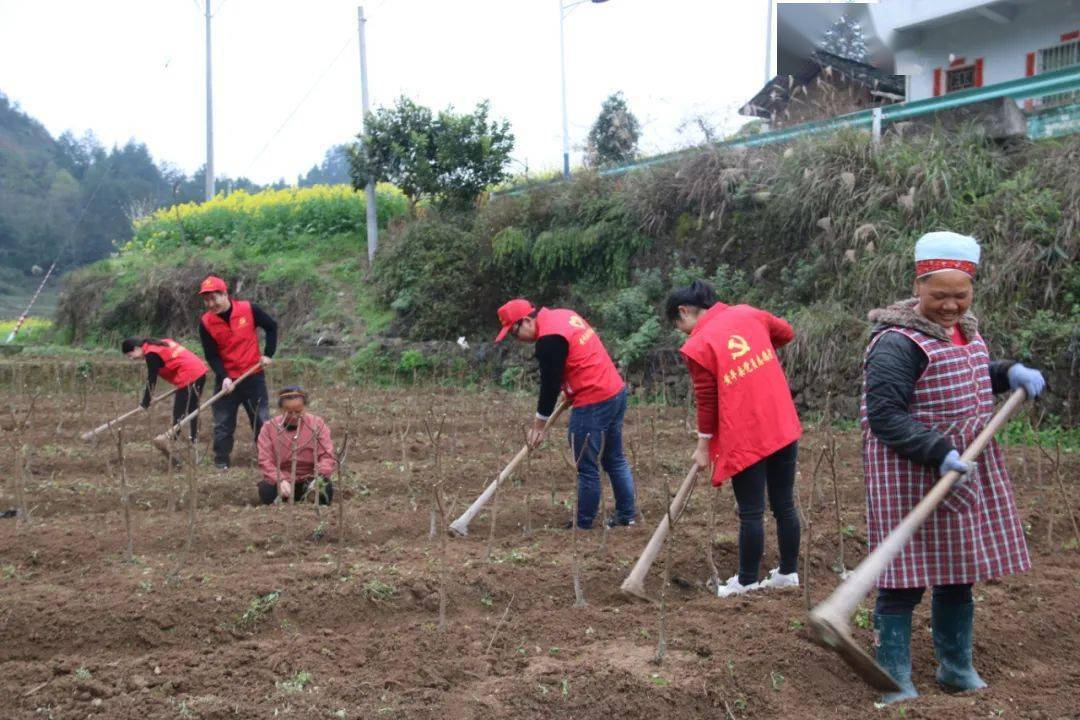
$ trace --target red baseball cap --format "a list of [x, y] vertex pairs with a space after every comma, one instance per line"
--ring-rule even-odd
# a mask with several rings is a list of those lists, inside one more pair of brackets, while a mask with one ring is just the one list
[[512, 325], [522, 319], [530, 315], [536, 308], [527, 300], [519, 298], [511, 300], [500, 307], [497, 312], [498, 317], [502, 327], [494, 342], [499, 342], [503, 340], [508, 333]]
[[227, 286], [224, 280], [218, 277], [212, 275], [205, 278], [200, 285], [199, 293], [200, 295], [214, 292], [220, 292], [227, 293], [228, 291]]

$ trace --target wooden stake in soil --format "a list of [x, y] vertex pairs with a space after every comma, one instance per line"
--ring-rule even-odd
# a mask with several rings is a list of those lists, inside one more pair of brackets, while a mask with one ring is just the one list
[[1074, 542], [1079, 550], [1080, 548], [1080, 526], [1074, 513], [1069, 496], [1062, 479], [1061, 474], [1061, 444], [1060, 437], [1055, 440], [1055, 448], [1054, 469], [1053, 473], [1058, 487], [1061, 493], [1062, 501], [1066, 508], [1071, 522], [1074, 534]]
[[[715, 536], [717, 506], [720, 495], [719, 491], [714, 491], [711, 496], [709, 503], [708, 525], [707, 532], [706, 552], [708, 564], [710, 571], [710, 577], [706, 584], [707, 587], [720, 588], [721, 581], [718, 568], [715, 562], [713, 545]], [[710, 485], [714, 466], [709, 466], [707, 479]]]
[[188, 489], [188, 524], [185, 542], [176, 566], [170, 575], [169, 581], [175, 581], [179, 579], [179, 574], [186, 562], [194, 543], [197, 505], [197, 489], [196, 466], [194, 459], [195, 450], [193, 444], [188, 444], [188, 461], [186, 465], [186, 473]]
[[572, 580], [575, 599], [574, 608], [585, 607], [587, 604], [583, 590], [581, 578], [580, 559], [578, 537], [578, 508], [577, 475], [581, 459], [588, 450], [590, 435], [586, 434], [581, 452], [575, 452], [574, 441], [571, 436], [571, 456], [569, 457], [562, 453], [560, 454], [574, 473], [574, 488], [572, 492], [572, 518], [571, 522], [572, 542]]
[[31, 477], [30, 462], [30, 445], [24, 444], [21, 449], [21, 454], [17, 455], [17, 462], [19, 466], [13, 476], [15, 487], [17, 513], [16, 518], [16, 526], [21, 529], [29, 524], [30, 520], [26, 503], [26, 492], [25, 487], [29, 482]]
[[500, 629], [506, 621], [510, 610], [511, 605], [515, 597], [513, 594], [508, 602], [503, 614], [494, 631], [488, 645], [485, 650], [485, 655], [490, 653], [491, 649]]
[[842, 579], [846, 577], [848, 573], [845, 562], [844, 535], [836, 469], [836, 457], [837, 451], [835, 438], [830, 430], [827, 447], [829, 468], [833, 490], [838, 542], [838, 557], [837, 564], [834, 569]]
[[435, 480], [432, 486], [433, 501], [432, 514], [432, 531], [440, 536], [440, 552], [439, 585], [438, 624], [437, 628], [440, 633], [445, 631], [447, 627], [446, 611], [447, 597], [446, 579], [448, 567], [448, 532], [439, 532], [439, 528], [435, 523], [435, 512], [438, 511], [438, 518], [442, 528], [447, 528], [446, 511], [442, 495], [442, 487], [444, 480], [443, 467], [441, 455], [441, 439], [447, 418], [446, 414], [443, 415], [436, 430], [430, 420], [432, 414], [429, 409], [429, 417], [425, 419], [425, 429], [433, 450]]
[[812, 514], [817, 476], [821, 465], [825, 457], [824, 449], [818, 456], [812, 471], [809, 490], [809, 499], [806, 511], [806, 535], [804, 544], [803, 583], [805, 603], [808, 611], [812, 609], [811, 594], [811, 550], [813, 542], [813, 518]]
[[667, 592], [670, 585], [671, 573], [673, 539], [676, 531], [673, 517], [670, 509], [674, 498], [669, 484], [665, 478], [664, 485], [667, 494], [666, 503], [667, 508], [666, 513], [669, 531], [665, 540], [665, 557], [664, 568], [658, 606], [658, 637], [657, 650], [652, 662], [660, 666], [665, 659], [667, 644], [667, 623], [666, 604]]
[[121, 500], [126, 536], [125, 559], [128, 563], [133, 562], [133, 536], [131, 522], [130, 503], [127, 484], [126, 463], [124, 452], [124, 429], [120, 427], [117, 431], [117, 459], [119, 471], [119, 479]]
[[336, 575], [341, 576], [344, 554], [347, 537], [347, 526], [345, 520], [345, 497], [344, 468], [350, 436], [350, 431], [347, 427], [344, 432], [343, 441], [336, 457], [336, 466], [338, 518], [338, 546]]

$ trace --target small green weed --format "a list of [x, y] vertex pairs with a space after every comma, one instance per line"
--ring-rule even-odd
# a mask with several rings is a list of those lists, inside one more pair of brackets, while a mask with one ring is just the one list
[[299, 671], [292, 677], [276, 683], [278, 690], [286, 694], [293, 694], [302, 692], [305, 688], [313, 679], [312, 675], [305, 671]]
[[860, 606], [856, 611], [855, 616], [855, 622], [858, 627], [865, 630], [870, 629], [872, 625], [871, 620], [871, 615], [869, 610]]
[[393, 596], [395, 589], [392, 585], [382, 582], [377, 578], [373, 578], [365, 583], [362, 587], [361, 593], [364, 598], [375, 603], [382, 602], [388, 600]]
[[652, 673], [650, 676], [650, 682], [654, 685], [663, 687], [669, 685], [670, 681], [662, 676], [658, 673]]
[[251, 628], [259, 622], [269, 613], [279, 600], [280, 596], [280, 591], [274, 591], [264, 595], [255, 597], [249, 603], [248, 607], [245, 611], [238, 619], [236, 623], [237, 628], [241, 630], [246, 630]]

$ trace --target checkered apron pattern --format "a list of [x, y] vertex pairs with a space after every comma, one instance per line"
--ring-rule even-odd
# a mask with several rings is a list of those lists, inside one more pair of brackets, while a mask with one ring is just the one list
[[[1000, 446], [993, 440], [976, 461], [975, 468], [947, 497], [888, 568], [877, 579], [878, 588], [909, 588], [975, 582], [1031, 569], [1029, 555]], [[993, 414], [994, 402], [989, 371], [989, 355], [983, 339], [978, 335], [964, 346], [956, 346], [909, 328], [891, 327], [878, 334], [870, 343], [866, 355], [885, 332], [899, 332], [917, 343], [929, 358], [928, 366], [916, 386], [909, 411], [913, 418], [947, 437], [962, 454]], [[937, 480], [937, 470], [908, 461], [879, 441], [869, 429], [864, 385], [861, 413], [869, 547], [871, 552], [911, 510]]]

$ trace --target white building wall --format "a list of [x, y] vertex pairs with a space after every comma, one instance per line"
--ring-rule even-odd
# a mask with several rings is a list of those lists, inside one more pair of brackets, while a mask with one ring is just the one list
[[908, 100], [918, 100], [933, 97], [934, 68], [943, 68], [942, 93], [945, 85], [944, 71], [949, 65], [949, 56], [963, 57], [967, 63], [973, 63], [978, 57], [983, 57], [983, 86], [1025, 77], [1027, 54], [1058, 43], [1062, 35], [1080, 29], [1080, 3], [1075, 0], [1042, 0], [1038, 2], [1018, 6], [1014, 19], [1008, 23], [999, 23], [970, 12], [958, 18], [948, 20], [939, 26], [922, 28], [916, 48], [896, 52], [897, 73], [910, 75]]

